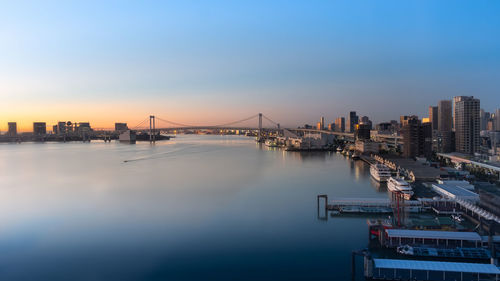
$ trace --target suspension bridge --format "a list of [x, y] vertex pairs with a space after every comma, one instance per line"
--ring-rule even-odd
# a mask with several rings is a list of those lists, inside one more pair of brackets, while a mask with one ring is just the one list
[[[345, 138], [346, 139], [354, 139], [354, 134], [352, 133], [313, 129], [295, 128], [282, 128], [279, 123], [261, 113], [260, 113], [235, 121], [213, 125], [199, 125], [187, 124], [169, 120], [153, 115], [146, 118], [135, 126], [130, 129], [150, 134], [152, 142], [154, 139], [154, 135], [158, 133], [163, 133], [189, 131], [214, 130], [219, 130], [223, 131], [228, 130], [253, 131], [257, 132], [257, 136], [260, 140], [264, 133], [289, 131], [297, 134], [312, 133], [317, 133], [333, 135]], [[251, 126], [247, 125], [253, 120], [256, 120], [256, 126]]]

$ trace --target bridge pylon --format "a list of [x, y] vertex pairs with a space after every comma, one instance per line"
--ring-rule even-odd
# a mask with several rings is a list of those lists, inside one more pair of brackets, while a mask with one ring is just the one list
[[150, 115], [149, 126], [149, 132], [150, 142], [153, 143], [155, 142], [155, 138], [156, 134], [155, 129], [155, 117], [154, 115]]
[[258, 141], [260, 142], [262, 138], [262, 120], [263, 114], [261, 113], [257, 114], [259, 115], [259, 122], [258, 126], [259, 124], [258, 137]]

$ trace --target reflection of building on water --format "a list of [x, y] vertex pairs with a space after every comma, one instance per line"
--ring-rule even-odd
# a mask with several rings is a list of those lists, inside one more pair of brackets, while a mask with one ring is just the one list
[[370, 182], [373, 187], [379, 192], [383, 192], [381, 193], [387, 192], [387, 187], [386, 183], [382, 183], [377, 181], [373, 178], [370, 178]]

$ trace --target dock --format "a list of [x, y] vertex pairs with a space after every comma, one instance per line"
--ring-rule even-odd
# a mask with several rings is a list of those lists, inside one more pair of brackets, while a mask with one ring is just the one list
[[[329, 201], [327, 195], [319, 195], [318, 198], [318, 204], [320, 199], [320, 198], [324, 198], [327, 203], [325, 207], [327, 211], [337, 211], [341, 213], [362, 213], [381, 214], [392, 213], [394, 208], [398, 208], [397, 203], [393, 201], [388, 198], [334, 198]], [[404, 205], [400, 205], [400, 207], [405, 207], [407, 211], [414, 212], [421, 212], [422, 202], [415, 200], [409, 200], [404, 202]]]

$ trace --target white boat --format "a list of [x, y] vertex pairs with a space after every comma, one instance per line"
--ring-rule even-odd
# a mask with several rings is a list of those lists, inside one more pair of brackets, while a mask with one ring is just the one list
[[352, 155], [352, 159], [355, 160], [356, 160], [360, 159], [360, 155], [356, 150]]
[[372, 164], [370, 168], [370, 173], [373, 178], [379, 182], [386, 182], [391, 176], [391, 170], [386, 166], [382, 164], [377, 164]]
[[410, 200], [411, 196], [414, 194], [411, 187], [409, 183], [402, 179], [393, 177], [390, 177], [387, 184], [388, 189], [393, 192], [403, 194], [405, 200]]

